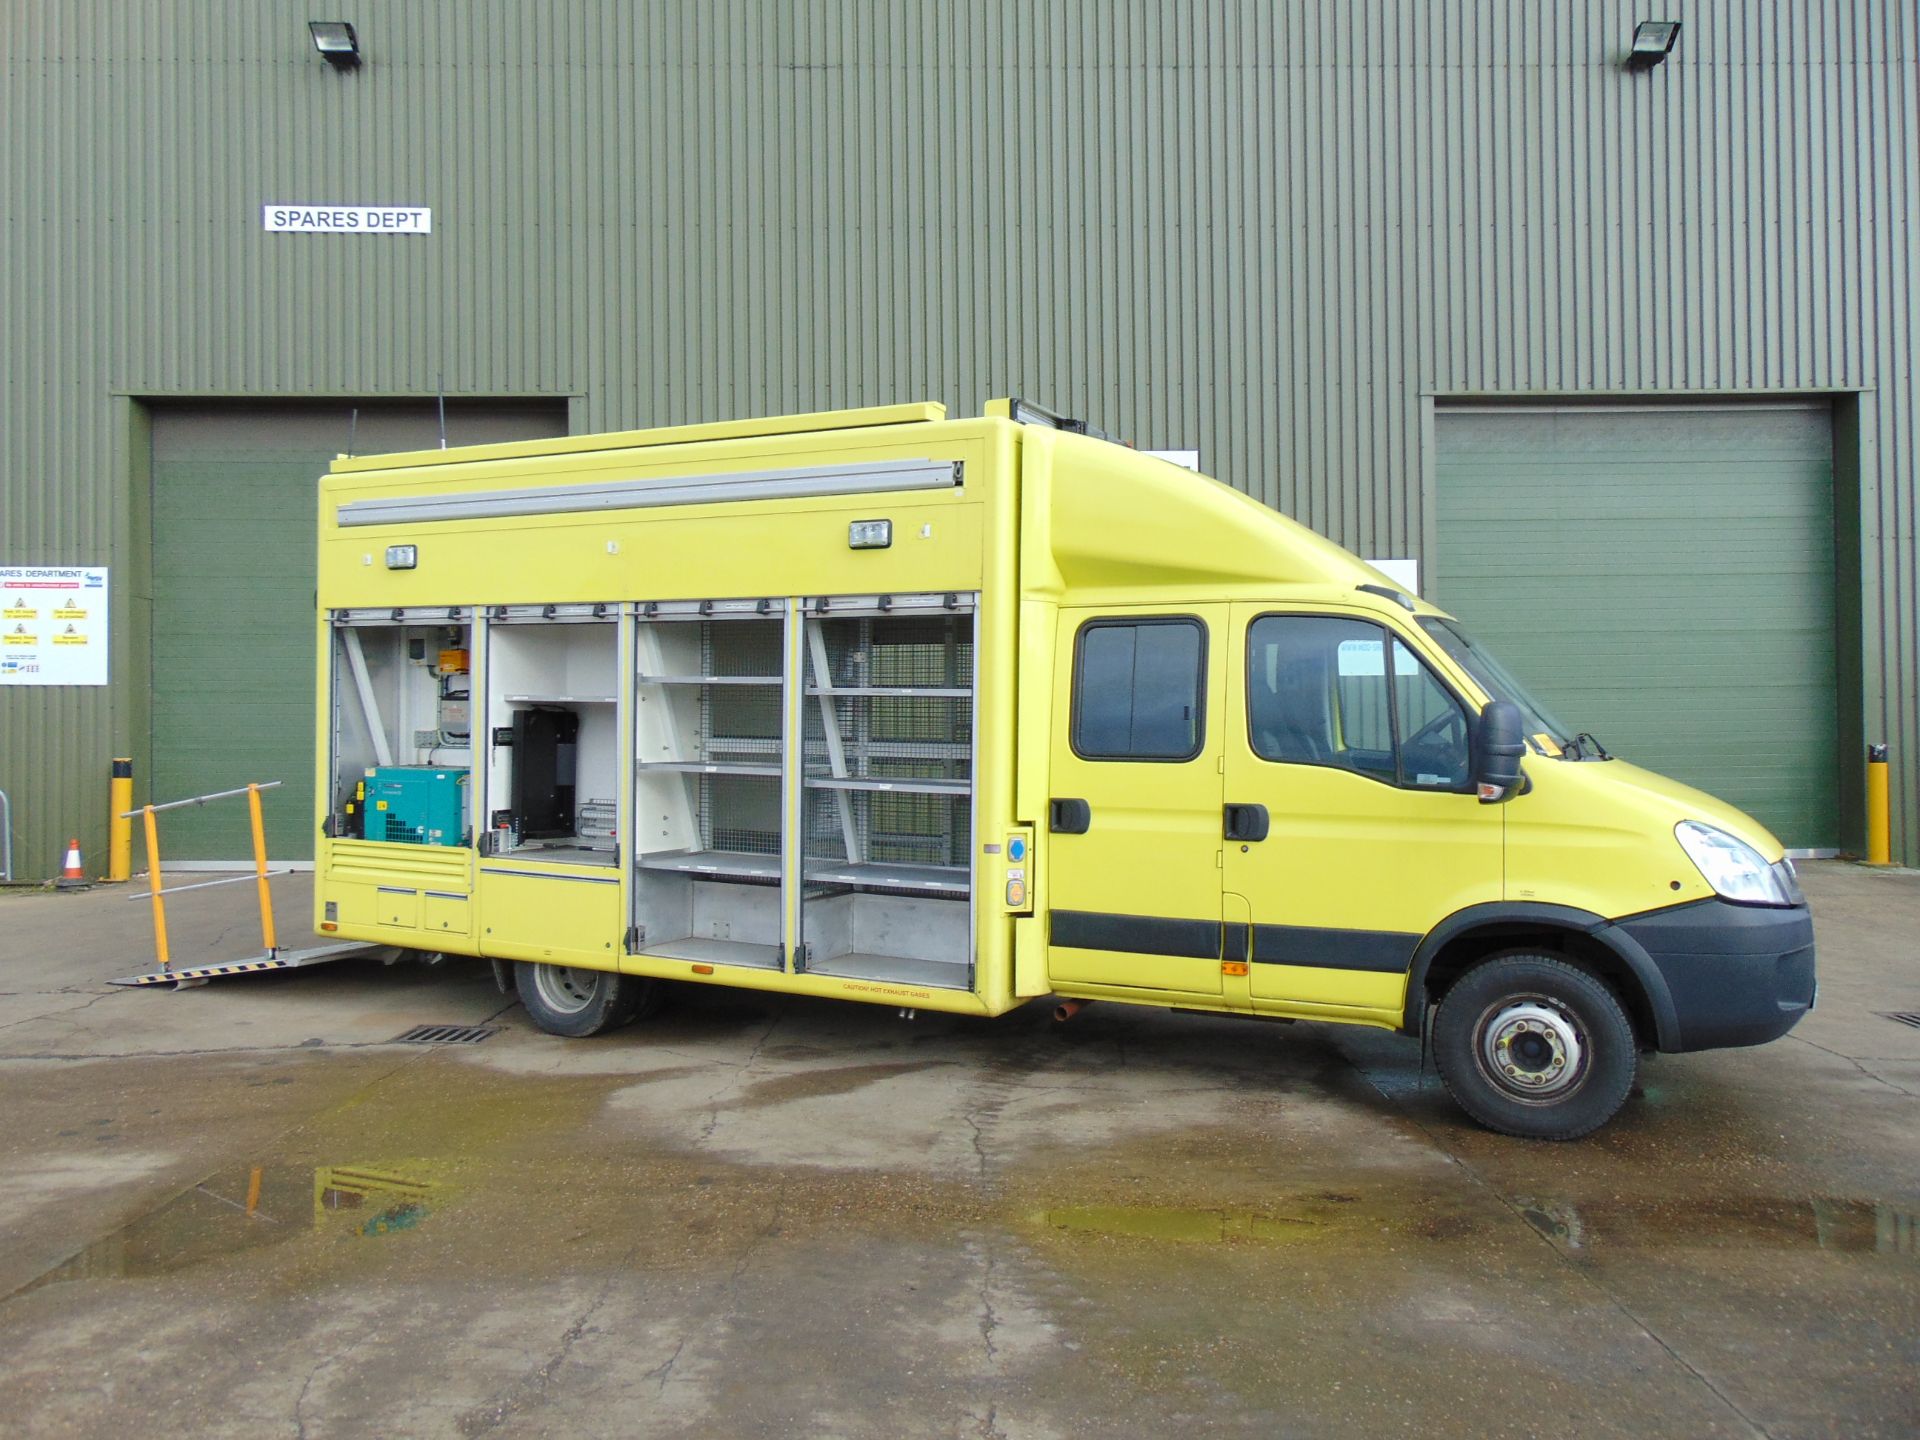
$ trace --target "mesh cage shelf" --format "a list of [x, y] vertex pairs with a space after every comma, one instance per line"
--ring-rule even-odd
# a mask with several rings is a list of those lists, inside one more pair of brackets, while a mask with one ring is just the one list
[[806, 776], [868, 779], [970, 781], [972, 772], [972, 700], [952, 697], [852, 695], [811, 698], [803, 746]]
[[701, 849], [778, 857], [781, 853], [781, 783], [778, 777], [722, 775], [705, 775], [697, 778], [697, 822]]
[[[855, 863], [949, 867], [964, 876], [971, 855], [971, 797], [883, 792], [810, 790], [803, 803], [804, 858], [810, 873], [823, 865], [842, 866]], [[849, 854], [846, 835], [848, 818], [856, 838], [857, 854]]]
[[[902, 616], [821, 617], [808, 620], [810, 629], [824, 655], [830, 688], [893, 687], [956, 689], [970, 694], [974, 683], [971, 615]], [[808, 676], [810, 689], [818, 686], [820, 666], [816, 662]]]
[[705, 677], [762, 679], [777, 682], [782, 677], [784, 656], [784, 624], [780, 619], [725, 621], [700, 621], [701, 676]]
[[944, 898], [967, 893], [972, 835], [973, 721], [973, 640], [970, 614], [809, 618], [807, 639], [809, 695], [803, 710], [803, 870], [811, 896], [855, 885]]

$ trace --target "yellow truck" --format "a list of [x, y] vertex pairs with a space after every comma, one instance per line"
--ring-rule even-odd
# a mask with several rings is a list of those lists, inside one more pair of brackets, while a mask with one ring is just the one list
[[715, 984], [992, 1017], [1042, 995], [1378, 1027], [1429, 1038], [1450, 1093], [1482, 1124], [1516, 1135], [1571, 1139], [1607, 1121], [1630, 1094], [1641, 1053], [1763, 1043], [1788, 1031], [1816, 998], [1812, 922], [1782, 845], [1757, 822], [1713, 798], [1609, 756], [1548, 713], [1456, 621], [1331, 542], [1238, 492], [1013, 399], [968, 420], [922, 404], [338, 460], [320, 484], [316, 927], [339, 939], [490, 958], [544, 1031], [583, 1037], [650, 1010], [663, 981]]

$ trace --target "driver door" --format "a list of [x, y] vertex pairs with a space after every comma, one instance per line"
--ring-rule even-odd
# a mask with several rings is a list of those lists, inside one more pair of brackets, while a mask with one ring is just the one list
[[1433, 926], [1459, 908], [1501, 898], [1503, 806], [1479, 804], [1472, 782], [1467, 708], [1399, 635], [1363, 612], [1279, 612], [1241, 603], [1233, 607], [1226, 724], [1224, 889], [1251, 909], [1252, 925], [1226, 939], [1228, 959], [1245, 946], [1255, 1010], [1352, 1018], [1399, 1018], [1413, 949]]

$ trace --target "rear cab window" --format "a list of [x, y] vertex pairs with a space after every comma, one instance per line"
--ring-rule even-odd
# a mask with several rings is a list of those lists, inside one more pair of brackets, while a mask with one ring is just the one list
[[1070, 738], [1075, 755], [1092, 760], [1187, 761], [1201, 753], [1205, 734], [1206, 628], [1196, 617], [1175, 616], [1134, 619], [1097, 619], [1086, 622], [1077, 634]]

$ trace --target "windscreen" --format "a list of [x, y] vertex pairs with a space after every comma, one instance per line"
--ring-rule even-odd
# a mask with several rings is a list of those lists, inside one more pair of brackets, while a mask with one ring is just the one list
[[[1533, 697], [1498, 659], [1480, 643], [1472, 639], [1458, 622], [1448, 618], [1421, 616], [1417, 622], [1443, 650], [1470, 675], [1491, 698], [1510, 700], [1522, 710], [1525, 732], [1536, 748], [1550, 753], [1557, 752], [1571, 740], [1573, 733]], [[1543, 745], [1537, 737], [1545, 735], [1552, 746]]]

